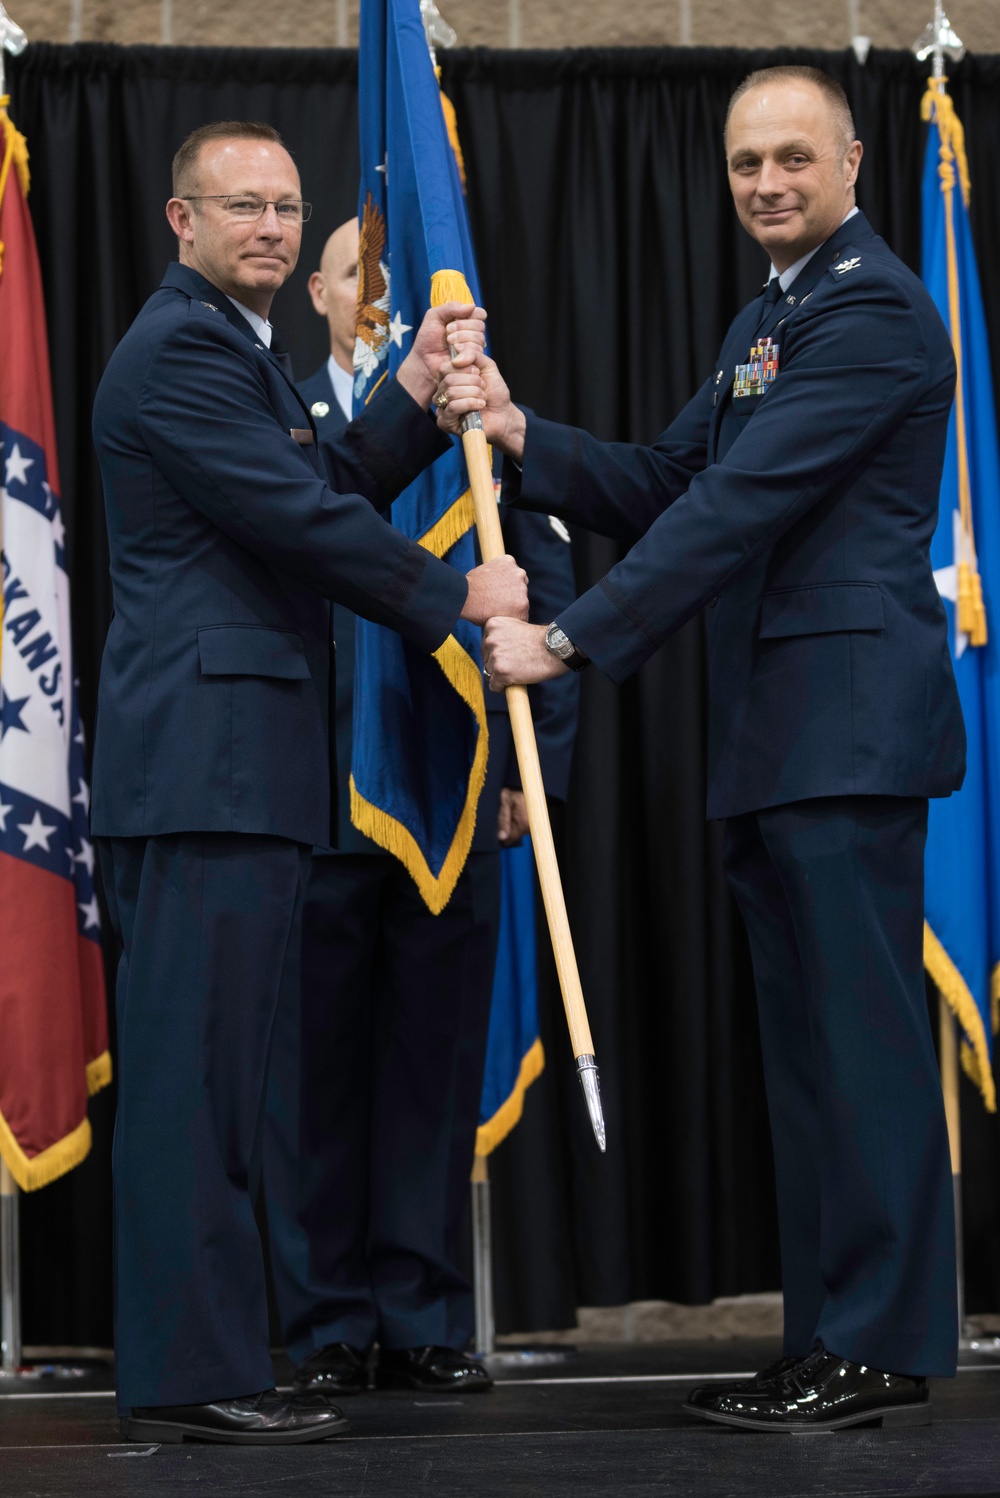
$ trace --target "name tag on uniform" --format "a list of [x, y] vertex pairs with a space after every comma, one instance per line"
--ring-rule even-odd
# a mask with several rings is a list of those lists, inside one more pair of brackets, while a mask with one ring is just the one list
[[294, 441], [301, 445], [312, 445], [315, 439], [312, 429], [290, 428], [290, 435]]
[[750, 350], [749, 362], [736, 367], [733, 391], [734, 399], [742, 397], [760, 395], [764, 393], [774, 381], [777, 375], [779, 366], [779, 346], [775, 344], [771, 337], [760, 339]]

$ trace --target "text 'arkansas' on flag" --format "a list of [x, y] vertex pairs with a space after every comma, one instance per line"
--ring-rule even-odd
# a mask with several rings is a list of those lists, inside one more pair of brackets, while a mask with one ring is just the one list
[[980, 285], [967, 208], [970, 185], [962, 129], [943, 79], [930, 79], [922, 111], [929, 123], [923, 187], [923, 277], [952, 336], [958, 373], [941, 486], [939, 523], [930, 550], [935, 577], [948, 612], [954, 667], [968, 738], [967, 775], [962, 789], [947, 799], [931, 800], [926, 858], [925, 965], [954, 1012], [962, 1033], [961, 1061], [992, 1112], [996, 1106], [991, 1054], [1000, 998], [1000, 616], [1000, 474], [992, 376]]
[[27, 201], [29, 182], [27, 148], [0, 101], [0, 518], [2, 550], [2, 612], [0, 618], [0, 982], [0, 1153], [22, 1190], [38, 1189], [78, 1164], [91, 1148], [86, 1099], [111, 1078], [99, 913], [93, 882], [94, 854], [88, 827], [89, 795], [70, 636], [69, 601], [41, 277]]

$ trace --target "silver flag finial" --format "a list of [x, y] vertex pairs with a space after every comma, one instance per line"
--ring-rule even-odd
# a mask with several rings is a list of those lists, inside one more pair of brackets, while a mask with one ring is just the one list
[[18, 57], [28, 45], [28, 38], [23, 29], [15, 23], [0, 0], [0, 97], [6, 93], [5, 70], [5, 52]]
[[960, 62], [966, 51], [964, 44], [952, 28], [940, 0], [936, 0], [934, 18], [926, 27], [911, 49], [918, 60], [922, 62], [933, 56], [935, 77], [943, 76], [945, 55], [954, 63]]
[[458, 35], [441, 14], [434, 0], [420, 0], [420, 11], [423, 22], [427, 43], [432, 60], [436, 64], [435, 47], [451, 48], [457, 43]]

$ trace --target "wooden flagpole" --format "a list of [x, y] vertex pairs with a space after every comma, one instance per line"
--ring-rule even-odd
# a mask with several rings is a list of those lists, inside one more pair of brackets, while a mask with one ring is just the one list
[[[572, 1046], [595, 1137], [602, 1152], [606, 1149], [606, 1135], [595, 1055], [557, 861], [526, 686], [507, 687], [506, 696], [529, 821], [532, 843]], [[464, 419], [462, 441], [468, 470], [482, 561], [492, 561], [505, 553], [486, 439], [478, 412]]]

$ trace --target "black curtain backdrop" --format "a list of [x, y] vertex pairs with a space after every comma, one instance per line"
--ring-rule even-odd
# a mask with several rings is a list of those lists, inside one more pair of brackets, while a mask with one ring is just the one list
[[[570, 906], [601, 1071], [609, 1133], [608, 1156], [597, 1155], [579, 1097], [551, 964], [544, 961], [542, 1026], [549, 1066], [528, 1095], [523, 1123], [493, 1157], [498, 1328], [527, 1330], [572, 1325], [576, 1306], [659, 1298], [695, 1303], [779, 1286], [771, 1159], [751, 979], [742, 929], [720, 876], [720, 827], [704, 822], [704, 646], [700, 620], [680, 631], [622, 690], [588, 672], [571, 799], [558, 829]], [[752, 67], [796, 59], [826, 68], [846, 85], [866, 149], [858, 200], [897, 253], [919, 270], [922, 69], [908, 53], [873, 51], [862, 69], [850, 53], [675, 49], [491, 52], [477, 49], [442, 54], [443, 81], [456, 106], [469, 178], [469, 204], [494, 349], [518, 399], [607, 438], [649, 440], [701, 384], [732, 315], [760, 287], [766, 261], [739, 228], [729, 199], [720, 136], [729, 92]], [[328, 233], [354, 210], [357, 177], [356, 54], [348, 52], [35, 46], [11, 66], [12, 117], [28, 138], [33, 176], [31, 201], [45, 281], [77, 655], [89, 732], [110, 601], [102, 500], [89, 426], [93, 392], [108, 357], [175, 251], [163, 216], [172, 153], [190, 129], [215, 118], [267, 119], [281, 131], [300, 165], [305, 196], [315, 203], [298, 270], [275, 304], [274, 318], [303, 376], [326, 358], [325, 326], [313, 313], [304, 287]], [[95, 1151], [76, 1173], [23, 1202], [24, 1326], [28, 1343], [110, 1345], [110, 1146], [114, 1097], [94, 1099]], [[972, 211], [996, 369], [1000, 372], [1000, 223], [995, 172], [1000, 144], [1000, 58], [967, 58], [955, 72], [952, 92], [967, 132], [974, 193]], [[1000, 1132], [963, 1078], [966, 1252], [970, 1311], [1000, 1309]], [[581, 590], [619, 558], [613, 542], [578, 533], [573, 554]]]

